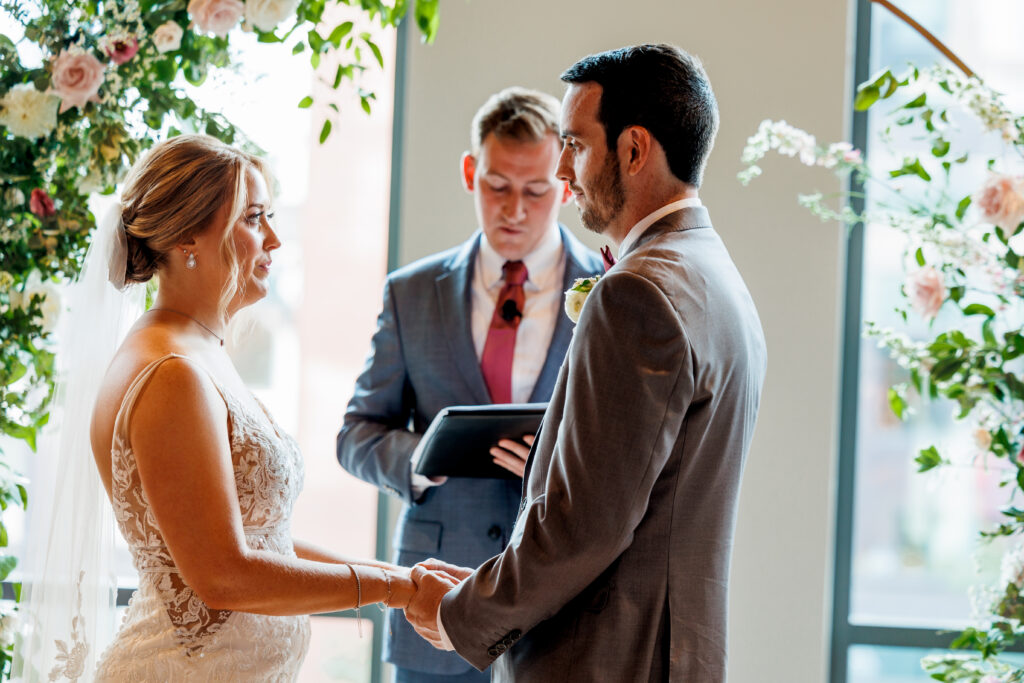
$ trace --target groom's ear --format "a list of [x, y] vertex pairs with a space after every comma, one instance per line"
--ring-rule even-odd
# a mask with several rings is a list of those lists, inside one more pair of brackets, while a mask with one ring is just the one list
[[463, 185], [467, 192], [472, 193], [475, 189], [475, 182], [476, 162], [475, 158], [469, 151], [463, 153], [461, 160], [461, 177]]
[[635, 175], [640, 172], [649, 161], [652, 149], [653, 139], [648, 129], [642, 126], [633, 125], [624, 129], [620, 135], [618, 142], [620, 157], [625, 166], [625, 172], [630, 175]]

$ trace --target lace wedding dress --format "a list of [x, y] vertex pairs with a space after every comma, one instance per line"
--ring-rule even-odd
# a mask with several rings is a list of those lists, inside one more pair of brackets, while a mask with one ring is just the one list
[[[164, 542], [142, 487], [127, 432], [135, 401], [158, 366], [175, 355], [168, 355], [148, 365], [129, 387], [116, 418], [112, 448], [112, 499], [117, 524], [129, 545], [139, 576], [139, 589], [131, 599], [126, 615], [114, 641], [100, 657], [96, 681], [294, 681], [309, 644], [309, 616], [269, 616], [209, 608], [183, 581]], [[293, 503], [302, 486], [303, 464], [295, 440], [281, 432], [264, 408], [256, 414], [213, 379], [228, 409], [232, 463], [246, 542], [250, 548], [294, 556], [290, 532], [290, 519]]]

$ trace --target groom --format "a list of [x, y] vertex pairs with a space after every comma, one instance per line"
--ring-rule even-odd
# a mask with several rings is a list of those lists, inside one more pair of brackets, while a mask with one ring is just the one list
[[420, 590], [405, 612], [420, 633], [438, 647], [452, 649], [480, 670], [492, 664], [497, 681], [681, 681], [707, 683], [725, 681], [727, 582], [740, 478], [753, 431], [764, 377], [766, 353], [762, 330], [750, 295], [697, 194], [718, 126], [717, 104], [703, 67], [695, 57], [667, 45], [642, 45], [589, 56], [561, 75], [569, 85], [563, 104], [559, 177], [570, 184], [585, 225], [618, 245], [618, 262], [596, 285], [586, 301], [529, 462], [521, 510], [508, 548], [470, 573], [432, 561], [413, 569]]

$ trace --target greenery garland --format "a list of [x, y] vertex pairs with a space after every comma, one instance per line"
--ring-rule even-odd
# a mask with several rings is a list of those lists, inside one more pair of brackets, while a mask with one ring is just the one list
[[[231, 39], [242, 31], [254, 32], [262, 43], [293, 42], [293, 55], [306, 55], [313, 70], [327, 53], [342, 55], [328, 84], [336, 91], [344, 81], [356, 82], [369, 63], [384, 66], [384, 57], [369, 32], [359, 32], [352, 21], [324, 24], [333, 6], [349, 6], [382, 28], [396, 27], [411, 11], [426, 43], [433, 41], [438, 28], [440, 0], [188, 0], [1, 0], [0, 9], [24, 29], [16, 41], [0, 33], [0, 384], [0, 434], [21, 439], [34, 450], [38, 432], [46, 423], [54, 385], [54, 361], [50, 339], [61, 309], [59, 284], [73, 279], [78, 273], [96, 221], [87, 203], [92, 193], [111, 194], [139, 155], [157, 140], [184, 131], [204, 132], [230, 143], [247, 144], [238, 130], [220, 114], [202, 109], [186, 94], [185, 84], [201, 85], [212, 69], [229, 66]], [[14, 472], [0, 449], [0, 510], [13, 505], [27, 506], [26, 482]], [[8, 672], [12, 643], [10, 618], [0, 616], [0, 673]], [[16, 559], [0, 551], [0, 582], [16, 567]], [[357, 87], [360, 106], [369, 114], [374, 93]], [[0, 550], [8, 546], [7, 530], [0, 516]], [[320, 142], [328, 138], [332, 124], [329, 117], [320, 128]], [[23, 56], [37, 51], [42, 62], [33, 66]], [[313, 97], [304, 97], [298, 107], [311, 107]], [[337, 114], [337, 103], [327, 104]]]

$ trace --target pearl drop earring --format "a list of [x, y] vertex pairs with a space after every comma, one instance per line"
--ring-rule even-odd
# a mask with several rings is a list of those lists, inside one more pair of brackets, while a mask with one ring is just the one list
[[194, 270], [197, 266], [197, 262], [196, 257], [194, 253], [187, 250], [184, 250], [187, 256], [186, 262], [185, 264], [187, 269]]

